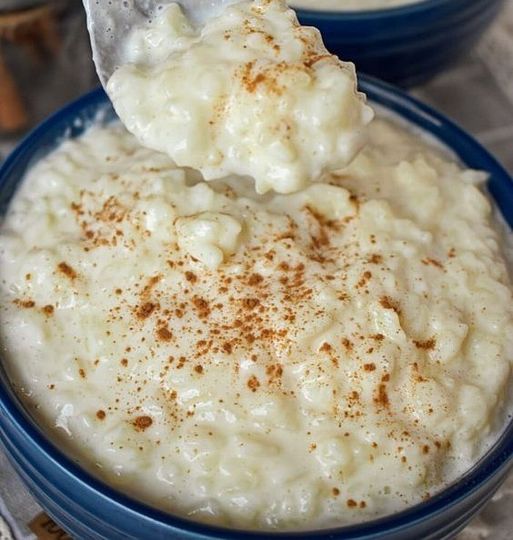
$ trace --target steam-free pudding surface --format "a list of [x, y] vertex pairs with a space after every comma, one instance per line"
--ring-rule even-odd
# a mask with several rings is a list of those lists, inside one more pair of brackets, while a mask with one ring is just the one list
[[346, 166], [365, 142], [364, 128], [372, 118], [372, 110], [364, 104], [364, 95], [357, 93], [354, 66], [340, 61], [325, 49], [318, 29], [300, 26], [294, 13], [283, 0], [242, 1], [228, 8], [200, 29], [193, 28], [175, 3], [157, 15], [147, 27], [135, 29], [126, 42], [126, 63], [115, 72], [108, 84], [108, 92], [122, 121], [143, 145], [166, 153], [179, 165], [192, 167], [202, 172], [205, 179], [210, 180], [232, 174], [253, 176], [258, 193], [273, 191], [284, 193], [296, 191], [319, 179], [323, 172]]
[[196, 174], [176, 166], [167, 156], [143, 148], [121, 126], [93, 128], [79, 140], [67, 142], [31, 170], [14, 200], [0, 233], [1, 330], [5, 363], [16, 387], [53, 440], [105, 481], [133, 496], [175, 513], [218, 524], [261, 529], [309, 529], [351, 523], [394, 512], [429, 497], [472, 465], [501, 424], [501, 410], [512, 358], [512, 291], [489, 203], [480, 190], [485, 175], [459, 167], [399, 127], [381, 119], [370, 127], [370, 144], [351, 166], [296, 194], [257, 196], [250, 180], [234, 177], [206, 183]]

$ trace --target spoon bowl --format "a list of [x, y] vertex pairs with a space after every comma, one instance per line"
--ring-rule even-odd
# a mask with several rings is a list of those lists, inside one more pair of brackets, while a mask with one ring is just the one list
[[101, 84], [105, 88], [110, 77], [119, 66], [123, 64], [124, 43], [131, 30], [149, 23], [156, 13], [172, 3], [178, 3], [193, 25], [200, 27], [204, 25], [206, 21], [220, 14], [226, 6], [236, 3], [241, 0], [126, 0], [120, 1], [90, 0], [83, 0], [84, 7], [87, 15], [87, 25], [90, 36], [94, 61]]

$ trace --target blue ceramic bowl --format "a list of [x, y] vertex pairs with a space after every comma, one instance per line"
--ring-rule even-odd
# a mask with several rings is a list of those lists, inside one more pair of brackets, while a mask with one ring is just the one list
[[499, 12], [504, 0], [424, 0], [418, 3], [389, 9], [367, 11], [339, 12], [296, 10], [302, 24], [318, 27], [321, 31], [328, 49], [345, 60], [353, 61], [360, 71], [402, 86], [410, 86], [424, 82], [445, 69], [472, 48]]
[[[430, 500], [395, 515], [359, 525], [326, 531], [307, 532], [299, 534], [268, 534], [228, 530], [194, 523], [153, 509], [115, 491], [83, 470], [57, 448], [37, 426], [13, 391], [0, 360], [0, 441], [11, 462], [38, 501], [54, 519], [76, 539], [112, 540], [145, 539], [177, 539], [200, 540], [225, 539], [238, 540], [270, 538], [303, 538], [311, 540], [372, 540], [446, 539], [463, 527], [493, 494], [505, 477], [513, 462], [513, 421], [500, 439], [481, 461], [464, 477]], [[432, 110], [386, 84], [363, 78], [361, 86], [373, 102], [395, 113], [434, 136], [451, 148], [467, 166], [490, 172], [490, 190], [509, 224], [513, 226], [513, 184], [508, 174], [483, 148], [453, 124]], [[14, 191], [27, 170], [39, 159], [50, 151], [63, 137], [78, 136], [101, 111], [106, 121], [115, 116], [105, 94], [100, 89], [85, 96], [59, 112], [30, 134], [0, 169], [0, 200], [4, 211]]]

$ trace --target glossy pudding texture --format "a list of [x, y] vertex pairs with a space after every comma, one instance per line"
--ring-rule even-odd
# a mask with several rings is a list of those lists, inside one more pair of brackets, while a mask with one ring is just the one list
[[490, 203], [481, 189], [487, 175], [466, 169], [407, 129], [381, 117], [368, 126], [373, 114], [356, 88], [354, 68], [326, 52], [317, 30], [301, 27], [283, 0], [256, 0], [231, 6], [201, 29], [193, 28], [175, 4], [160, 12], [148, 26], [134, 30], [126, 42], [127, 60], [107, 85], [118, 114], [135, 137], [119, 124], [94, 125], [81, 138], [66, 141], [28, 172], [0, 229], [0, 333], [6, 365], [16, 389], [53, 440], [96, 476], [136, 498], [194, 520], [256, 530], [305, 530], [350, 524], [396, 512], [431, 496], [472, 466], [504, 424], [503, 409], [513, 355], [513, 312], [512, 287]]
[[148, 26], [136, 29], [128, 38], [125, 47], [126, 63], [115, 72], [109, 81], [107, 89], [121, 120], [143, 145], [167, 153], [177, 164], [201, 170], [206, 181], [233, 174], [252, 176], [259, 194], [272, 190], [282, 193], [289, 193], [305, 187], [324, 173], [347, 165], [364, 144], [364, 129], [374, 115], [357, 89], [354, 65], [342, 62], [325, 49], [318, 29], [300, 26], [294, 12], [281, 0], [256, 0], [242, 2], [228, 8], [200, 29], [194, 28], [175, 3], [160, 12]]
[[195, 172], [179, 167], [166, 155], [145, 149], [119, 125], [91, 128], [83, 137], [65, 143], [31, 169], [14, 199], [0, 233], [1, 328], [4, 356], [13, 384], [50, 435], [80, 463], [113, 486], [165, 510], [202, 521], [255, 529], [297, 530], [348, 524], [395, 512], [431, 496], [474, 464], [504, 419], [500, 416], [512, 360], [513, 313], [512, 290], [490, 204], [480, 188], [486, 176], [463, 168], [393, 122], [378, 119], [371, 126], [369, 144], [351, 165], [296, 193], [257, 195], [251, 180], [234, 176], [207, 183]]

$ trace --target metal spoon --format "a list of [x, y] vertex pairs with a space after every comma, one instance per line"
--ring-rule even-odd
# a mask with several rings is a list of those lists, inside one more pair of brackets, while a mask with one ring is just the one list
[[123, 63], [122, 54], [124, 40], [131, 30], [137, 26], [146, 24], [164, 7], [173, 1], [180, 5], [188, 19], [196, 26], [203, 26], [207, 20], [220, 14], [225, 7], [241, 0], [83, 0], [87, 18], [87, 24], [93, 52], [93, 58], [100, 81], [104, 87], [115, 70]]

